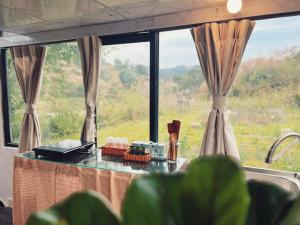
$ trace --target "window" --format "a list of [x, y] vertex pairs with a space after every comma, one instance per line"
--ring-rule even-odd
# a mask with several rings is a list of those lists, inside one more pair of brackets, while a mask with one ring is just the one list
[[126, 137], [129, 141], [140, 140], [149, 140], [149, 106], [150, 84], [149, 68], [150, 62], [150, 46], [149, 42], [141, 42], [137, 43], [130, 43], [124, 44], [106, 45], [102, 47], [102, 56], [100, 80], [98, 98], [98, 116], [97, 120], [99, 143], [104, 143], [107, 136]]
[[[238, 75], [230, 94], [229, 103], [230, 117], [237, 140], [241, 157], [244, 165], [294, 171], [299, 171], [300, 151], [300, 144], [296, 145], [277, 161], [269, 165], [264, 163], [268, 151], [276, 139], [282, 134], [288, 131], [294, 131], [300, 133], [300, 16], [291, 17], [263, 20], [257, 21], [252, 35], [248, 43]], [[275, 152], [278, 153], [293, 139], [289, 139], [283, 143]]]
[[[268, 151], [276, 139], [282, 134], [288, 131], [300, 132], [300, 124], [299, 120], [300, 110], [300, 76], [300, 28], [300, 16], [262, 20], [258, 21], [249, 42], [236, 79], [228, 98], [228, 111], [237, 141], [243, 165], [294, 171], [299, 171], [300, 167], [298, 163], [300, 159], [300, 144], [296, 145], [277, 161], [270, 165], [264, 163]], [[191, 158], [197, 156], [199, 152], [206, 123], [211, 108], [212, 100], [202, 74], [194, 45], [189, 30], [179, 30], [175, 31], [160, 32], [160, 77], [159, 82], [160, 86], [159, 107], [159, 135], [160, 141], [168, 141], [168, 136], [165, 125], [173, 119], [178, 119], [182, 121], [182, 130], [180, 139], [183, 156]], [[285, 142], [276, 152], [280, 152], [289, 142]]]
[[[98, 136], [101, 144], [107, 136], [113, 136], [128, 137], [130, 141], [137, 140], [149, 140], [150, 132], [149, 126], [150, 114], [150, 45], [151, 35], [147, 34], [137, 35], [129, 40], [123, 37], [103, 38], [103, 46], [101, 50], [101, 71], [97, 107], [97, 120]], [[79, 49], [76, 42], [66, 42], [68, 43], [50, 44], [47, 45], [47, 53], [45, 61], [43, 79], [41, 91], [37, 106], [38, 115], [41, 127], [42, 144], [54, 143], [64, 139], [79, 139], [85, 116], [85, 111], [84, 88], [82, 82], [82, 74]], [[10, 52], [6, 50], [7, 62], [7, 92], [8, 106], [9, 122], [6, 122], [6, 143], [18, 143], [21, 125], [24, 112], [24, 104], [19, 89], [13, 63], [11, 57]]]
[[205, 81], [200, 67], [198, 58], [194, 43], [189, 29], [169, 31], [160, 33], [160, 59], [159, 82], [160, 87], [159, 106], [159, 141], [168, 142], [167, 123], [174, 119], [181, 120], [181, 126], [180, 139], [181, 147], [181, 155], [185, 157], [192, 158], [198, 156], [205, 127], [211, 104], [207, 98], [208, 93]]
[[[68, 139], [78, 139], [80, 136], [85, 114], [84, 98], [84, 94], [79, 50], [76, 42], [68, 42], [70, 43], [50, 44], [47, 47], [47, 53], [44, 66], [44, 73], [41, 91], [37, 106], [38, 115], [41, 127], [42, 143], [46, 144], [55, 142], [59, 140]], [[7, 79], [8, 91], [9, 109], [11, 138], [11, 142], [18, 143], [24, 110], [24, 106], [17, 81], [14, 67], [9, 50], [7, 52]]]
[[24, 114], [24, 105], [23, 101], [18, 84], [17, 78], [15, 73], [15, 69], [12, 60], [11, 56], [9, 51], [7, 51], [7, 82], [9, 109], [10, 127], [11, 142], [18, 143], [19, 139], [21, 122]]
[[[121, 35], [103, 38], [102, 59], [97, 111], [98, 138], [102, 144], [107, 136], [128, 137], [130, 141], [142, 139], [143, 140], [157, 140], [161, 142], [168, 142], [167, 123], [175, 119], [182, 120], [180, 139], [182, 156], [192, 158], [199, 154], [203, 135], [212, 103], [199, 63], [195, 47], [189, 29]], [[289, 151], [279, 160], [271, 165], [266, 165], [264, 161], [268, 151], [275, 140], [283, 133], [290, 131], [300, 132], [300, 16], [258, 20], [246, 49], [238, 74], [228, 98], [228, 111], [237, 141], [243, 165], [295, 171], [299, 171], [300, 167], [297, 163], [300, 159], [300, 143]], [[79, 51], [75, 42], [49, 44], [45, 65], [43, 85], [38, 105], [38, 109], [41, 126], [43, 143], [48, 143], [67, 138], [79, 138], [85, 114], [83, 89]], [[9, 52], [7, 52], [7, 78], [7, 86], [3, 86], [4, 95], [7, 89], [8, 110], [4, 107], [4, 113], [9, 120], [5, 120], [7, 142], [18, 142], [19, 132], [24, 110]]]

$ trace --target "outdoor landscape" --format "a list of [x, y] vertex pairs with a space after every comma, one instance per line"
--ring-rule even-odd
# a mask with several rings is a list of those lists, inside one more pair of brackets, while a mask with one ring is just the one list
[[[264, 162], [267, 152], [275, 140], [283, 133], [289, 131], [300, 132], [300, 50], [296, 48], [290, 48], [268, 57], [259, 57], [243, 60], [236, 80], [228, 97], [228, 111], [236, 137], [242, 161], [246, 165], [293, 171], [300, 171], [300, 143], [278, 161], [268, 167]], [[106, 59], [115, 51], [123, 46], [105, 47], [102, 52], [102, 60], [97, 115], [98, 140], [103, 144], [108, 136], [123, 137], [131, 140], [149, 140], [149, 65], [140, 64], [127, 60], [116, 59], [112, 62]], [[76, 43], [49, 44], [44, 70], [42, 89], [38, 103], [38, 111], [41, 127], [43, 145], [66, 139], [79, 139], [85, 113], [84, 108], [84, 99], [79, 52]], [[199, 65], [179, 65], [175, 67], [161, 68], [160, 74], [159, 136], [161, 142], [168, 141], [168, 136], [166, 124], [175, 118], [182, 121], [181, 140], [181, 155], [192, 159], [199, 154], [200, 146], [208, 115], [211, 108], [212, 99], [208, 91]], [[19, 91], [11, 58], [8, 53], [8, 76], [11, 128], [12, 137], [13, 141], [18, 142], [19, 132], [24, 110], [24, 106]]]

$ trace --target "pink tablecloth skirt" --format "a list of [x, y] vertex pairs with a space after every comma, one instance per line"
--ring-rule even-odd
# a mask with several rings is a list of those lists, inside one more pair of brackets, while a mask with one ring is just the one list
[[103, 195], [111, 202], [112, 206], [115, 210], [120, 211], [122, 200], [129, 184], [135, 176], [134, 174], [124, 173], [107, 170], [102, 170], [91, 168], [82, 168], [74, 166], [31, 159], [16, 157], [15, 156], [14, 167], [13, 200], [13, 215], [14, 225], [25, 225], [27, 219], [33, 212], [46, 209], [50, 207], [54, 204], [60, 201], [72, 193], [78, 191], [89, 189], [95, 190]]

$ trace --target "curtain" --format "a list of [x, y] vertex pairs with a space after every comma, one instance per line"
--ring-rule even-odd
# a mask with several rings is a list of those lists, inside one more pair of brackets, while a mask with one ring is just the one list
[[195, 44], [202, 70], [210, 92], [213, 97], [213, 102], [212, 109], [209, 116], [206, 129], [204, 135], [200, 155], [211, 155], [215, 154], [228, 156], [236, 159], [240, 158], [234, 134], [227, 113], [226, 97], [236, 76], [245, 48], [256, 23], [248, 20], [243, 20], [241, 21], [232, 21], [220, 23], [208, 23], [192, 29], [191, 31]]
[[11, 53], [15, 68], [16, 74], [20, 89], [23, 100], [25, 104], [25, 111], [22, 124], [19, 143], [19, 152], [23, 152], [30, 151], [41, 144], [41, 140], [40, 127], [38, 117], [36, 110], [36, 105], [40, 91], [42, 80], [43, 67], [46, 53], [46, 47], [38, 45], [29, 45], [25, 46], [14, 47], [10, 48]]
[[86, 115], [84, 124], [82, 129], [81, 136], [81, 141], [93, 141], [96, 135], [95, 118], [95, 113], [97, 96], [98, 90], [98, 84], [100, 72], [100, 48], [102, 44], [100, 39], [96, 36], [86, 36], [77, 40], [81, 56], [82, 69], [84, 89], [85, 97]]

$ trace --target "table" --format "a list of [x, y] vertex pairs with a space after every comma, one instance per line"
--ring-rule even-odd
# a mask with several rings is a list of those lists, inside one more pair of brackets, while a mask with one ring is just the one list
[[115, 210], [120, 211], [122, 200], [131, 181], [138, 175], [153, 172], [161, 172], [166, 173], [178, 171], [183, 168], [187, 161], [183, 158], [179, 158], [177, 164], [173, 165], [163, 161], [151, 161], [147, 164], [131, 162], [123, 162], [122, 157], [104, 156], [97, 150], [94, 154], [86, 156], [82, 156], [59, 162], [54, 162], [42, 157], [36, 158], [33, 152], [25, 153], [17, 155], [14, 160], [13, 197], [13, 215], [14, 225], [25, 225], [27, 219], [33, 212], [43, 210], [48, 208], [60, 201], [72, 193], [87, 189], [91, 189], [100, 193], [108, 199]]

